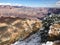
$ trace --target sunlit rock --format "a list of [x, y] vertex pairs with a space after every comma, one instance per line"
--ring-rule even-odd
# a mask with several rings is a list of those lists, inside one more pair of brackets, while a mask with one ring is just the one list
[[48, 40], [59, 40], [60, 38], [60, 24], [59, 23], [55, 23], [57, 24], [54, 24], [50, 26], [49, 35], [50, 39]]
[[[14, 18], [3, 18], [1, 23], [1, 20], [0, 23], [0, 45], [9, 45], [17, 41], [18, 40], [23, 40], [27, 38], [30, 34], [39, 30], [42, 26], [42, 21], [38, 20], [39, 19], [34, 20], [30, 19], [26, 19]], [[0, 17], [0, 19], [1, 19], [1, 18]]]

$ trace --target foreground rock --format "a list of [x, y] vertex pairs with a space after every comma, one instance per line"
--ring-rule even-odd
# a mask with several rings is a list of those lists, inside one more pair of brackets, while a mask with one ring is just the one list
[[59, 41], [54, 41], [53, 45], [60, 45], [60, 41], [58, 40]]
[[57, 24], [54, 24], [50, 26], [49, 35], [49, 40], [54, 40], [52, 41], [56, 40], [60, 40], [60, 23], [55, 23]]
[[32, 33], [38, 31], [42, 26], [42, 24], [40, 20], [38, 20], [26, 19], [14, 18], [8, 17], [10, 18], [6, 17], [7, 18], [2, 17], [1, 19], [0, 17], [0, 45], [10, 45], [19, 39], [22, 40], [26, 38]]

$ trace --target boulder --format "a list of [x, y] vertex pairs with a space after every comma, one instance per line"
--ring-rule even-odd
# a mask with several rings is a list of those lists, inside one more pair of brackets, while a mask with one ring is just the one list
[[57, 23], [50, 26], [50, 28], [49, 33], [48, 31], [49, 39], [47, 40], [54, 40], [52, 41], [56, 40], [60, 40], [60, 23]]
[[53, 45], [60, 45], [60, 41], [58, 40], [59, 41], [55, 41], [54, 40]]

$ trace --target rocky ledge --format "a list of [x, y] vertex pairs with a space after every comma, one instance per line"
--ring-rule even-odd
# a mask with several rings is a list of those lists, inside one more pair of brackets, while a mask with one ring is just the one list
[[30, 19], [23, 19], [19, 18], [7, 17], [1, 17], [0, 20], [0, 45], [10, 45], [16, 41], [19, 40], [24, 40], [25, 39], [35, 32], [39, 30], [42, 26], [42, 21], [41, 21], [37, 19], [34, 20]]
[[57, 23], [50, 26], [49, 34], [48, 32], [49, 36], [49, 40], [60, 40], [60, 23]]
[[49, 42], [53, 42], [53, 45], [58, 45], [59, 44], [60, 45], [60, 14], [52, 14], [50, 15], [49, 15], [43, 18], [45, 19], [42, 20], [43, 24], [43, 27], [42, 25], [43, 29], [41, 31], [41, 42], [45, 43]]

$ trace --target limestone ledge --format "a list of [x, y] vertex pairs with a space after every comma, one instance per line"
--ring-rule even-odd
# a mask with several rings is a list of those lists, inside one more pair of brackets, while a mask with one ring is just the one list
[[42, 21], [37, 19], [33, 20], [31, 19], [27, 19], [13, 18], [3, 18], [1, 19], [0, 17], [0, 45], [9, 45], [17, 41], [18, 40], [23, 40], [28, 37], [31, 33], [38, 31], [42, 26]]

